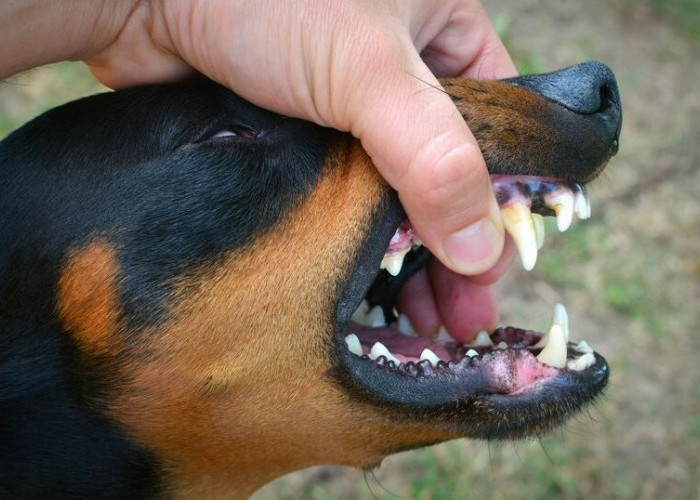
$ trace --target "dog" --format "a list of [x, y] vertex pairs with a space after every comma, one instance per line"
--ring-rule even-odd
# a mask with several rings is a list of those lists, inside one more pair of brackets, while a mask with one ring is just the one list
[[[92, 96], [50, 110], [9, 135], [0, 144], [0, 495], [9, 498], [243, 498], [278, 476], [324, 462], [371, 468], [389, 454], [456, 438], [508, 439], [541, 434], [559, 425], [601, 395], [610, 373], [606, 361], [586, 344], [569, 341], [564, 311], [555, 312], [555, 324], [548, 333], [505, 327], [466, 342], [414, 337], [406, 329], [384, 325], [398, 320], [393, 302], [403, 283], [432, 257], [413, 232], [396, 193], [384, 182], [357, 140], [343, 133], [260, 109], [210, 81], [155, 85]], [[539, 231], [529, 212], [555, 216], [565, 227], [574, 212], [583, 218], [590, 214], [583, 185], [596, 177], [617, 150], [621, 123], [620, 98], [613, 73], [601, 63], [590, 62], [552, 73], [495, 81], [446, 79], [441, 82], [476, 136], [490, 171], [507, 226], [525, 262], [532, 259], [532, 235]]]

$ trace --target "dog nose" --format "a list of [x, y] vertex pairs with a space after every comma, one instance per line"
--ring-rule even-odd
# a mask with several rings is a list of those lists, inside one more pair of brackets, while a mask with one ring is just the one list
[[539, 75], [532, 75], [513, 78], [510, 82], [527, 88], [553, 101], [574, 112], [585, 115], [593, 115], [598, 119], [611, 138], [612, 144], [612, 154], [616, 153], [619, 146], [619, 137], [622, 120], [622, 114], [621, 101], [615, 76], [608, 66], [596, 61], [589, 61], [555, 72]]

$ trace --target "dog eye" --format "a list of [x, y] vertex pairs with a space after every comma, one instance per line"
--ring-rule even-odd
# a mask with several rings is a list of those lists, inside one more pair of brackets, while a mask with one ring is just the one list
[[237, 126], [230, 126], [219, 130], [215, 133], [209, 136], [206, 140], [214, 140], [223, 139], [231, 137], [239, 137], [245, 139], [255, 139], [259, 137], [259, 133], [253, 129], [243, 126], [235, 125]]

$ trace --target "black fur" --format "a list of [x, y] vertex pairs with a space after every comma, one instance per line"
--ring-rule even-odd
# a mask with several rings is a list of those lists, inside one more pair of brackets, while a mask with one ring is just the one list
[[[59, 271], [67, 250], [102, 236], [117, 248], [120, 267], [119, 296], [126, 326], [141, 327], [159, 323], [171, 279], [241, 245], [269, 228], [307, 194], [317, 181], [328, 152], [329, 143], [339, 133], [298, 120], [281, 117], [255, 107], [210, 82], [172, 86], [155, 86], [89, 97], [49, 111], [10, 135], [0, 145], [0, 356], [0, 496], [17, 498], [76, 497], [80, 498], [153, 496], [158, 489], [157, 460], [147, 451], [135, 445], [91, 406], [101, 388], [99, 367], [89, 366], [56, 321], [54, 296]], [[221, 130], [233, 130], [237, 137], [212, 138]]]

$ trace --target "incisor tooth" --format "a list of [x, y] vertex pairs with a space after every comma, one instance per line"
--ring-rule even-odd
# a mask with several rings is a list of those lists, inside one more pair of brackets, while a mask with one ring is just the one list
[[530, 209], [523, 203], [516, 202], [502, 209], [501, 210], [505, 227], [508, 232], [511, 236], [521, 257], [522, 264], [525, 270], [532, 270], [536, 264], [538, 250], [536, 232]]
[[367, 316], [367, 320], [364, 326], [369, 326], [373, 328], [381, 327], [386, 326], [386, 322], [382, 307], [378, 305], [372, 308]]
[[554, 307], [552, 324], [560, 326], [564, 334], [565, 341], [568, 342], [570, 337], [569, 328], [568, 316], [567, 312], [565, 308], [562, 304], [558, 303]]
[[595, 363], [595, 357], [593, 353], [587, 353], [573, 360], [569, 360], [566, 365], [568, 369], [575, 371], [581, 371], [591, 366]]
[[538, 250], [542, 248], [544, 240], [545, 234], [545, 227], [543, 218], [541, 214], [532, 213], [531, 215], [535, 231], [536, 243]]
[[440, 359], [433, 351], [428, 348], [425, 348], [422, 352], [419, 361], [428, 360], [431, 365], [436, 366]]
[[478, 352], [477, 351], [473, 349], [469, 349], [466, 353], [466, 356], [473, 358], [478, 356]]
[[484, 330], [479, 331], [472, 345], [475, 346], [493, 346], [493, 343], [488, 333]]
[[409, 337], [417, 337], [418, 335], [411, 323], [407, 315], [403, 314], [398, 314], [398, 320], [397, 327], [398, 331]]
[[548, 334], [548, 342], [537, 357], [538, 362], [557, 368], [564, 368], [566, 365], [566, 359], [567, 349], [563, 331], [559, 325], [553, 325]]
[[550, 196], [545, 196], [545, 200], [548, 207], [552, 208], [556, 213], [557, 226], [560, 232], [566, 231], [571, 225], [573, 219], [574, 207], [574, 201], [573, 194], [569, 191], [567, 191]]
[[388, 361], [392, 361], [399, 365], [400, 363], [396, 357], [380, 342], [376, 342], [372, 347], [370, 351], [369, 357], [374, 360], [380, 357], [380, 356], [384, 356]]
[[362, 348], [359, 339], [356, 334], [350, 334], [345, 337], [345, 341], [347, 345], [350, 352], [358, 356], [362, 356]]
[[495, 347], [499, 350], [505, 350], [508, 348], [508, 344], [504, 341], [502, 341]]

